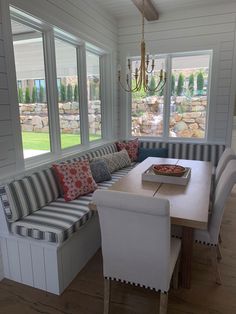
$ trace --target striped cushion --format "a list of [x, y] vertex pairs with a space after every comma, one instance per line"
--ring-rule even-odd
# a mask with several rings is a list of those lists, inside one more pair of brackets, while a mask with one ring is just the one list
[[168, 158], [174, 158], [194, 160], [211, 161], [214, 166], [216, 166], [226, 146], [222, 144], [201, 144], [197, 143], [175, 142], [156, 142], [140, 141], [140, 147], [147, 148], [168, 148]]
[[8, 199], [5, 186], [1, 186], [0, 189], [0, 201], [3, 209], [5, 213], [7, 219], [10, 220], [12, 217], [12, 213]]
[[22, 179], [14, 181], [6, 185], [5, 187], [11, 210], [11, 214], [7, 215], [9, 222], [14, 222], [21, 218], [26, 216], [36, 211], [52, 201], [58, 198], [59, 192], [58, 185], [53, 173], [52, 169], [47, 169], [33, 174]]
[[79, 160], [82, 160], [89, 159], [87, 160], [92, 161], [92, 159], [103, 156], [109, 154], [117, 152], [117, 147], [115, 143], [111, 144], [109, 144], [103, 147], [90, 152], [85, 154], [81, 156], [75, 157], [70, 160], [65, 161], [68, 162], [75, 161]]
[[[89, 210], [88, 205], [92, 199], [92, 193], [89, 194], [67, 203], [63, 198], [59, 198], [41, 209], [11, 224], [11, 232], [18, 235], [39, 240], [56, 243], [60, 243], [71, 237], [69, 236], [78, 230], [94, 215], [94, 212]], [[130, 171], [135, 165], [134, 163], [133, 165], [129, 167], [117, 172], [112, 175], [112, 180], [103, 182], [99, 184], [99, 188], [103, 189], [107, 189], [115, 182]]]

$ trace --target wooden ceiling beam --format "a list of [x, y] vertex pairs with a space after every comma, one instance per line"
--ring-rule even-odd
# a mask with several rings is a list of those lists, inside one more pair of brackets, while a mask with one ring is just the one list
[[[159, 14], [157, 10], [153, 4], [151, 0], [144, 0], [144, 17], [149, 21], [154, 21], [159, 19]], [[143, 0], [132, 0], [132, 1], [137, 8], [138, 8], [141, 13], [143, 12]]]

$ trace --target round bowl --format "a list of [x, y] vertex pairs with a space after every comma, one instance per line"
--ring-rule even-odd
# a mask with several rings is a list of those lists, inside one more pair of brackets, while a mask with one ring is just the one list
[[185, 173], [186, 169], [187, 168], [178, 165], [168, 164], [156, 164], [155, 166], [154, 164], [152, 168], [155, 174], [160, 175], [173, 176], [180, 177]]

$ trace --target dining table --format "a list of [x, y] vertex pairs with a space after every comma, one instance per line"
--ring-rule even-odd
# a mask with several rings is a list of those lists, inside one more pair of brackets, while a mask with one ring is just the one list
[[[136, 166], [126, 175], [121, 178], [110, 187], [109, 190], [126, 192], [163, 199], [168, 199], [170, 204], [170, 216], [171, 224], [181, 226], [182, 232], [181, 277], [181, 286], [185, 288], [191, 288], [191, 282], [192, 257], [194, 238], [194, 229], [207, 229], [210, 199], [211, 186], [212, 168], [211, 162], [204, 161], [166, 158], [149, 157]], [[160, 182], [154, 182], [143, 180], [143, 173], [148, 169], [154, 165], [159, 165], [166, 164], [177, 165], [190, 168], [191, 175], [186, 185], [176, 184], [174, 179], [170, 183]]]

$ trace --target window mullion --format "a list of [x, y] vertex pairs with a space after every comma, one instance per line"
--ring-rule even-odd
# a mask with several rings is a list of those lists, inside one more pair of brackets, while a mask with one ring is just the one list
[[169, 56], [167, 56], [166, 61], [167, 80], [165, 90], [164, 105], [163, 128], [163, 138], [166, 139], [169, 137], [169, 127], [170, 113], [171, 95], [171, 75], [172, 71], [171, 66], [171, 57]]
[[102, 129], [101, 130], [101, 134], [102, 138], [108, 138], [109, 136], [109, 134], [107, 126], [107, 122], [110, 121], [109, 116], [110, 112], [108, 112], [108, 109], [106, 105], [108, 102], [108, 97], [110, 98], [105, 87], [106, 86], [106, 70], [105, 72], [106, 59], [105, 61], [106, 56], [104, 55], [100, 57], [100, 63], [99, 61], [100, 69], [100, 89], [101, 109], [101, 125]]
[[78, 77], [79, 95], [80, 117], [80, 119], [81, 141], [83, 145], [88, 145], [89, 143], [89, 133], [88, 112], [88, 106], [87, 85], [87, 79], [86, 58], [86, 51], [85, 44], [82, 44], [77, 50], [77, 61]]
[[51, 149], [55, 155], [59, 155], [61, 153], [60, 134], [59, 110], [58, 105], [58, 99], [57, 80], [55, 51], [54, 35], [52, 29], [51, 31], [46, 32], [44, 37], [45, 47], [45, 60], [46, 74], [47, 90], [47, 94], [49, 113], [49, 123], [50, 131]]

